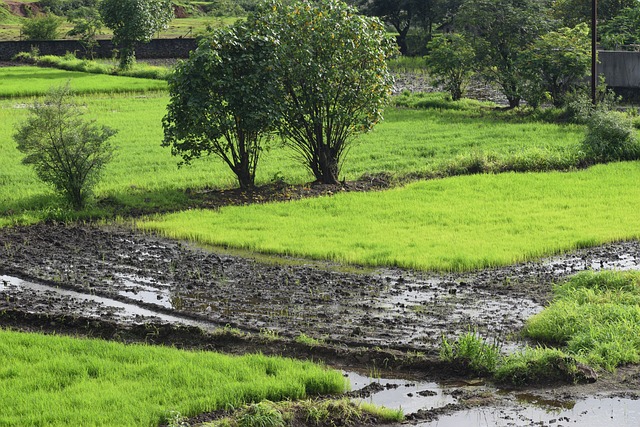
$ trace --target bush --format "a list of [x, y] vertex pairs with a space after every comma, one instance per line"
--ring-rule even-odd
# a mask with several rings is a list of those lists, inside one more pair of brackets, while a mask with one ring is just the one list
[[18, 126], [14, 136], [18, 150], [25, 154], [22, 163], [33, 166], [40, 180], [53, 185], [77, 211], [84, 207], [93, 187], [98, 181], [101, 171], [112, 155], [112, 148], [107, 141], [116, 132], [105, 126], [98, 126], [92, 121], [86, 121], [81, 118], [83, 113], [71, 98], [69, 84], [61, 87], [52, 89], [43, 102], [37, 101], [30, 108], [30, 115], [26, 121]]
[[442, 85], [444, 89], [450, 93], [452, 100], [457, 101], [464, 95], [465, 89], [473, 73], [475, 65], [475, 52], [473, 47], [463, 34], [447, 34], [446, 35], [436, 36], [428, 43], [427, 47], [429, 54], [426, 59], [427, 67], [431, 75], [435, 77], [435, 81], [436, 85]]
[[581, 145], [581, 150], [584, 154], [586, 162], [593, 163], [630, 160], [636, 160], [640, 158], [640, 144], [634, 134], [631, 121], [623, 115], [615, 112], [596, 110], [591, 115], [589, 119], [587, 133], [586, 137]]
[[46, 16], [38, 17], [31, 19], [25, 21], [22, 27], [22, 33], [26, 40], [55, 40], [60, 36], [58, 31], [61, 24], [61, 20], [55, 16], [51, 15]]

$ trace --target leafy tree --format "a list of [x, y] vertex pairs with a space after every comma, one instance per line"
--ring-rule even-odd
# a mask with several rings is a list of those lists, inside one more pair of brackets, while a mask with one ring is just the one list
[[475, 56], [474, 49], [464, 35], [455, 33], [435, 37], [429, 42], [427, 46], [429, 53], [426, 59], [427, 67], [430, 74], [435, 77], [435, 83], [444, 87], [450, 94], [454, 101], [458, 100], [463, 96], [465, 88], [473, 74], [475, 63]]
[[635, 6], [623, 9], [619, 14], [601, 26], [599, 30], [601, 38], [601, 44], [603, 48], [608, 49], [615, 50], [628, 45], [640, 44], [640, 3], [636, 2]]
[[557, 31], [553, 31], [541, 36], [531, 44], [521, 57], [521, 66], [524, 70], [526, 78], [547, 93], [555, 106], [560, 106], [564, 104], [565, 95], [583, 85], [590, 72], [591, 60], [590, 28], [585, 24], [580, 24], [574, 28], [562, 28]]
[[61, 24], [61, 19], [53, 15], [46, 15], [25, 20], [21, 30], [24, 37], [28, 40], [56, 40], [59, 36], [59, 28]]
[[163, 124], [165, 136], [163, 146], [171, 146], [173, 155], [181, 155], [185, 164], [205, 153], [217, 155], [228, 165], [235, 174], [242, 189], [254, 186], [255, 172], [263, 142], [273, 129], [278, 116], [276, 103], [277, 87], [273, 82], [274, 47], [272, 39], [252, 33], [245, 24], [238, 24], [218, 31], [203, 39], [187, 61], [180, 63], [169, 81], [169, 87], [171, 98]]
[[17, 143], [17, 147], [25, 156], [22, 161], [25, 165], [32, 165], [41, 180], [52, 185], [76, 209], [82, 209], [94, 186], [98, 181], [103, 168], [110, 159], [113, 151], [107, 140], [116, 132], [105, 126], [99, 126], [93, 121], [87, 121], [82, 118], [83, 112], [71, 97], [69, 85], [60, 87], [52, 89], [43, 102], [37, 101], [30, 108], [30, 115], [26, 121], [18, 126], [14, 138]]
[[393, 82], [385, 61], [393, 52], [393, 42], [386, 37], [383, 24], [376, 18], [362, 16], [353, 8], [338, 0], [304, 1], [293, 3], [282, 3], [272, 0], [264, 4], [256, 14], [249, 18], [250, 24], [264, 34], [270, 34], [278, 40], [274, 69], [284, 94], [282, 105], [282, 117], [279, 129], [286, 143], [298, 153], [319, 183], [337, 183], [340, 165], [355, 136], [370, 129], [381, 119], [382, 109], [389, 94]]
[[433, 23], [437, 19], [435, 15], [438, 9], [435, 6], [435, 0], [360, 0], [359, 7], [362, 12], [370, 16], [376, 16], [395, 29], [399, 33], [396, 39], [402, 56], [408, 53], [407, 37], [409, 30], [417, 25], [422, 24], [427, 27], [429, 34]]
[[94, 54], [94, 48], [98, 45], [97, 36], [100, 32], [103, 26], [102, 20], [97, 9], [88, 7], [81, 7], [69, 14], [70, 20], [74, 27], [67, 33], [70, 36], [77, 36], [84, 49], [87, 56], [93, 58]]
[[482, 68], [482, 72], [484, 77], [500, 86], [509, 103], [509, 107], [515, 107], [519, 105], [521, 99], [524, 80], [519, 57], [528, 45], [541, 35], [548, 31], [551, 24], [544, 8], [544, 2], [537, 0], [468, 0], [461, 6], [456, 19], [456, 25], [470, 33], [470, 38], [473, 42], [477, 59]]
[[170, 0], [103, 0], [99, 7], [100, 14], [105, 25], [113, 31], [113, 43], [120, 48], [120, 69], [127, 69], [131, 67], [135, 59], [135, 42], [149, 42], [154, 34], [167, 26], [173, 16], [173, 8]]
[[[561, 20], [563, 25], [569, 27], [573, 27], [580, 23], [590, 23], [591, 19], [591, 12], [592, 0], [557, 0], [552, 3], [552, 10], [553, 14], [556, 18]], [[605, 22], [617, 16], [623, 9], [637, 6], [637, 0], [598, 0], [598, 18], [599, 22]]]

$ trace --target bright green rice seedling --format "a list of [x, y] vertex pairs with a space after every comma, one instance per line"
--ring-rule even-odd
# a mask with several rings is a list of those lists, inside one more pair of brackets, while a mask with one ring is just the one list
[[171, 411], [186, 416], [266, 400], [302, 399], [310, 395], [344, 392], [346, 385], [341, 373], [311, 363], [256, 355], [234, 357], [208, 352], [189, 352], [170, 348], [141, 345], [125, 345], [106, 341], [12, 332], [0, 330], [0, 399], [2, 406], [0, 413], [0, 425], [95, 426], [148, 426], [167, 421]]
[[66, 81], [70, 81], [71, 88], [74, 93], [81, 94], [111, 93], [122, 92], [128, 93], [139, 92], [149, 92], [166, 90], [167, 86], [165, 81], [157, 80], [94, 74], [61, 70], [53, 68], [42, 68], [30, 66], [0, 67], [0, 98], [11, 98], [40, 95], [46, 94], [51, 87], [63, 85]]
[[268, 253], [274, 253], [374, 266], [395, 266], [432, 270], [466, 270], [505, 265], [556, 253], [618, 240], [640, 238], [640, 217], [637, 212], [640, 195], [640, 162], [630, 162], [597, 166], [583, 171], [567, 173], [476, 175], [413, 183], [404, 187], [382, 192], [338, 194], [334, 196], [283, 203], [224, 208], [218, 211], [193, 210], [150, 219], [137, 225], [145, 229], [155, 230], [174, 238], [188, 239], [209, 244], [235, 247]]
[[556, 287], [554, 291], [556, 296], [552, 304], [543, 311], [529, 320], [525, 328], [526, 335], [539, 341], [564, 345], [571, 354], [582, 355], [589, 364], [612, 370], [617, 366], [627, 363], [640, 363], [640, 272], [585, 272], [577, 275], [565, 283]]

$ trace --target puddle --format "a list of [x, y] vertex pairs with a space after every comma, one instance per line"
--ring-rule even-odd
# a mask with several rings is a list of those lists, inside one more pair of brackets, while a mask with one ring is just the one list
[[157, 284], [154, 280], [140, 276], [117, 273], [114, 276], [118, 278], [124, 285], [126, 290], [119, 291], [118, 294], [127, 298], [149, 304], [157, 305], [171, 309], [176, 308], [173, 304], [169, 286]]
[[[74, 291], [31, 282], [10, 276], [0, 275], [0, 292], [19, 292], [23, 294], [34, 292], [41, 298], [46, 296], [58, 303], [63, 299], [81, 303], [82, 307], [76, 308], [81, 314], [96, 317], [101, 317], [107, 313], [126, 321], [148, 321], [153, 319], [165, 322], [199, 327], [210, 331], [216, 329], [215, 325], [182, 317], [170, 315], [143, 308], [136, 305], [118, 301], [113, 299]], [[70, 309], [74, 309], [67, 302], [66, 307]]]
[[[406, 414], [412, 413], [422, 409], [440, 408], [448, 404], [457, 402], [456, 398], [447, 393], [448, 389], [437, 383], [431, 382], [384, 378], [373, 378], [354, 372], [346, 372], [345, 376], [350, 380], [352, 390], [359, 390], [368, 386], [371, 391], [370, 397], [354, 398], [355, 401], [362, 401], [393, 409], [400, 409]], [[377, 387], [371, 388], [372, 383]]]
[[614, 426], [619, 427], [637, 427], [640, 423], [640, 400], [625, 397], [597, 396], [577, 401], [551, 403], [543, 400], [533, 401], [528, 396], [525, 400], [517, 398], [515, 406], [498, 408], [492, 407], [481, 407], [442, 416], [438, 420], [419, 423], [415, 426], [426, 427], [511, 427], [540, 426], [565, 427], [569, 426], [594, 427]]

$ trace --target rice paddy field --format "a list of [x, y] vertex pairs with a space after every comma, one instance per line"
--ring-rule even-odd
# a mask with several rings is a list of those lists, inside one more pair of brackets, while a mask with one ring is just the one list
[[169, 421], [171, 412], [192, 416], [205, 412], [266, 400], [302, 399], [310, 396], [343, 392], [348, 384], [339, 371], [331, 370], [313, 363], [259, 355], [235, 357], [209, 352], [193, 352], [150, 345], [127, 345], [95, 339], [87, 339], [14, 332], [0, 329], [0, 398], [2, 402], [0, 413], [0, 425], [5, 426], [152, 426]]
[[222, 208], [218, 211], [191, 210], [137, 223], [138, 227], [161, 232], [173, 238], [186, 239], [215, 245], [242, 248], [252, 251], [289, 255], [371, 266], [390, 266], [426, 270], [460, 271], [507, 265], [543, 256], [618, 240], [640, 238], [640, 217], [637, 213], [640, 199], [640, 163], [634, 163], [598, 166], [582, 171], [570, 173], [555, 172], [464, 176], [415, 183], [384, 192], [339, 194], [334, 196], [283, 203]]
[[[491, 105], [472, 102], [448, 103], [440, 94], [428, 95], [426, 104], [416, 109], [397, 101], [386, 109], [385, 120], [369, 133], [360, 137], [347, 156], [340, 177], [350, 181], [382, 173], [398, 184], [389, 190], [365, 193], [344, 193], [296, 201], [221, 208], [215, 211], [192, 208], [188, 194], [194, 190], [235, 188], [235, 178], [221, 160], [208, 156], [180, 169], [168, 149], [161, 146], [163, 135], [161, 123], [169, 99], [164, 81], [99, 75], [31, 67], [0, 68], [0, 228], [39, 222], [52, 217], [87, 218], [111, 223], [119, 210], [139, 209], [145, 212], [174, 211], [163, 215], [148, 215], [135, 219], [135, 227], [177, 239], [256, 252], [335, 261], [342, 264], [397, 267], [433, 271], [464, 271], [504, 265], [608, 242], [640, 239], [640, 162], [611, 163], [577, 171], [575, 157], [586, 128], [504, 115]], [[256, 355], [236, 358], [210, 353], [11, 332], [0, 329], [1, 425], [155, 425], [168, 420], [168, 410], [188, 415], [263, 400], [301, 399], [310, 394], [342, 392], [346, 386], [341, 374], [313, 364]], [[51, 87], [68, 82], [90, 118], [119, 131], [112, 141], [117, 151], [95, 191], [95, 204], [77, 216], [71, 214], [50, 188], [38, 181], [34, 172], [23, 164], [12, 137], [15, 127], [28, 116], [28, 106]], [[289, 184], [304, 185], [313, 179], [305, 168], [275, 139], [260, 161], [257, 185], [283, 180]], [[529, 324], [529, 334], [548, 334], [569, 301], [563, 298], [580, 290], [561, 288], [553, 307]], [[587, 357], [605, 367], [638, 360], [636, 346], [609, 366], [599, 349]], [[579, 347], [587, 338], [568, 333], [548, 339]], [[479, 160], [496, 173], [509, 168], [528, 172], [470, 174]], [[610, 299], [609, 289], [602, 295], [579, 295], [587, 302]], [[616, 307], [637, 299], [636, 291], [612, 302]], [[637, 317], [636, 309], [621, 316], [622, 329]], [[593, 329], [586, 333], [596, 337], [605, 332]], [[585, 304], [576, 311], [595, 311]], [[131, 225], [127, 217], [118, 223]]]

